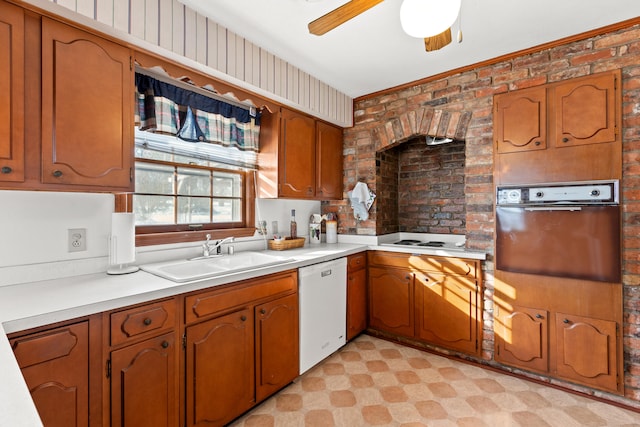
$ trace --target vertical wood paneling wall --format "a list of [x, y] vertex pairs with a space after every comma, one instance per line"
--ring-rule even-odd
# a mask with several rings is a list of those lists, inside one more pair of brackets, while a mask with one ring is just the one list
[[351, 98], [222, 26], [190, 9], [176, 0], [47, 0], [124, 33], [197, 62], [246, 83], [245, 89], [250, 90], [255, 87], [274, 95], [273, 99], [343, 127], [351, 127], [353, 118], [353, 103]]

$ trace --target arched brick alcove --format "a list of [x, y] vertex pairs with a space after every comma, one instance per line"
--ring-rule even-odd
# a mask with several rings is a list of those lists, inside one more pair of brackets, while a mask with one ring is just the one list
[[457, 141], [465, 141], [467, 128], [473, 113], [465, 111], [458, 111], [438, 110], [431, 108], [419, 108], [419, 109], [408, 111], [396, 117], [390, 119], [376, 128], [375, 133], [378, 138], [378, 143], [375, 151], [380, 151], [411, 139], [429, 136], [439, 138], [450, 138]]

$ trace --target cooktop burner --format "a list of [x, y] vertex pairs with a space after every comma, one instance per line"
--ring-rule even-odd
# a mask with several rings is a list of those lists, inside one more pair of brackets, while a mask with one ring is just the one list
[[394, 243], [394, 244], [399, 245], [415, 245], [421, 243], [421, 241], [420, 240], [404, 239], [406, 240], [402, 240], [395, 242]]
[[443, 247], [445, 244], [445, 242], [439, 241], [429, 241], [427, 242], [418, 243], [417, 246], [440, 247]]

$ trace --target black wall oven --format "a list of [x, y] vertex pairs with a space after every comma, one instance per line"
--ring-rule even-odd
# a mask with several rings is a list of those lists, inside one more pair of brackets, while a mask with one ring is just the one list
[[504, 186], [497, 187], [496, 212], [496, 269], [505, 271], [618, 283], [621, 279], [621, 254], [619, 184], [617, 180]]

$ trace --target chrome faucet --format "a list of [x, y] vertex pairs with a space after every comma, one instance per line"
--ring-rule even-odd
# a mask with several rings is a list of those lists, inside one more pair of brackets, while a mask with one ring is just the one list
[[220, 248], [222, 244], [228, 242], [232, 242], [234, 238], [233, 236], [228, 237], [218, 241], [212, 244], [210, 241], [212, 235], [208, 234], [206, 236], [206, 242], [202, 244], [203, 250], [203, 257], [207, 257], [215, 255], [220, 254]]

